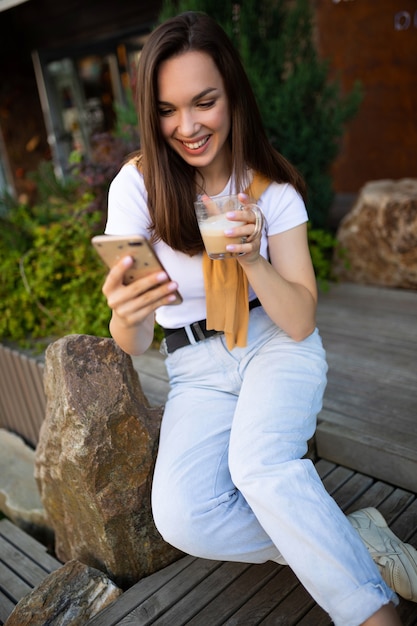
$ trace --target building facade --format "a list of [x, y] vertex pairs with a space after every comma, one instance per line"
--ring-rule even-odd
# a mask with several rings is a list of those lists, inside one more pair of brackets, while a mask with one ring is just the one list
[[[112, 129], [114, 125], [114, 104], [124, 104], [128, 96], [136, 62], [146, 36], [155, 23], [162, 2], [142, 0], [123, 0], [117, 3], [104, 0], [0, 0], [0, 188], [11, 190], [18, 195], [32, 191], [26, 174], [36, 169], [39, 160], [52, 158], [58, 175], [65, 172], [70, 152], [75, 148], [89, 154], [91, 134]], [[357, 80], [361, 81], [364, 97], [357, 116], [347, 127], [340, 146], [340, 154], [333, 166], [334, 189], [339, 193], [356, 193], [366, 181], [383, 178], [417, 177], [417, 0], [311, 0], [316, 20], [317, 45], [321, 56], [329, 60], [330, 76], [340, 78], [343, 91], [349, 91]]]

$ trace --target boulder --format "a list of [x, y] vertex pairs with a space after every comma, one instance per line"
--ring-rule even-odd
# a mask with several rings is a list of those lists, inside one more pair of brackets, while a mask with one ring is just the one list
[[102, 573], [73, 559], [46, 577], [39, 586], [21, 599], [7, 619], [4, 626], [42, 626], [55, 624], [61, 626], [79, 626], [85, 623], [111, 602], [120, 596], [122, 592], [117, 586]]
[[48, 523], [46, 513], [42, 504], [34, 476], [34, 465], [35, 453], [19, 436], [4, 429], [0, 429], [0, 511], [22, 529], [38, 538], [49, 543], [51, 538], [51, 530]]
[[382, 180], [370, 182], [363, 187], [353, 208], [341, 221], [337, 233], [339, 248], [334, 258], [333, 269], [335, 276], [345, 281], [389, 287], [417, 289], [417, 179], [403, 179], [401, 180]]
[[143, 392], [131, 358], [120, 349], [113, 340], [83, 335], [70, 335], [50, 344], [46, 352], [45, 369], [46, 416], [42, 426], [35, 458], [35, 474], [44, 508], [55, 534], [55, 553], [62, 562], [75, 559], [104, 572], [124, 589], [183, 555], [164, 541], [154, 526], [150, 502], [150, 490], [162, 411], [161, 407], [151, 408]]

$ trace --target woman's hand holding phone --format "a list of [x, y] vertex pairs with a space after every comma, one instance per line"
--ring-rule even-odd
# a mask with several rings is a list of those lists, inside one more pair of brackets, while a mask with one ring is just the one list
[[125, 328], [132, 328], [144, 322], [150, 315], [153, 333], [154, 311], [161, 306], [182, 303], [177, 283], [171, 280], [149, 241], [141, 236], [121, 236], [101, 235], [92, 238], [92, 244], [102, 259], [110, 269], [102, 290], [118, 324]]
[[137, 278], [128, 284], [125, 283], [126, 270], [132, 269], [135, 260], [130, 256], [123, 256], [109, 272], [102, 289], [103, 293], [107, 299], [107, 303], [122, 324], [127, 328], [142, 324], [150, 314], [154, 314], [155, 310], [161, 306], [172, 304], [178, 300], [177, 292], [178, 284], [170, 280], [165, 270], [157, 270], [141, 278]]

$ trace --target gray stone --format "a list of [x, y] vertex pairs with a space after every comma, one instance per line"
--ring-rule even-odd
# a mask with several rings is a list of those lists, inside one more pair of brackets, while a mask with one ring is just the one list
[[25, 531], [40, 538], [50, 535], [50, 530], [46, 515], [34, 477], [34, 463], [35, 453], [33, 449], [26, 445], [20, 437], [4, 429], [0, 429], [0, 511]]
[[353, 208], [341, 221], [337, 234], [342, 254], [335, 254], [333, 266], [334, 273], [340, 279], [350, 282], [411, 289], [417, 289], [417, 179], [403, 179], [398, 181], [384, 180], [370, 182], [363, 187]]
[[47, 399], [46, 417], [41, 429], [35, 460], [35, 476], [38, 483], [42, 501], [55, 535], [55, 552], [61, 561], [77, 559], [104, 572], [120, 586], [124, 588], [179, 558], [183, 554], [164, 542], [154, 526], [150, 503], [150, 490], [162, 412], [162, 407], [151, 408], [144, 394], [130, 357], [117, 347], [113, 340], [82, 335], [70, 335], [48, 346], [45, 363], [45, 388]]
[[102, 573], [75, 560], [71, 560], [62, 567], [47, 576], [38, 587], [21, 599], [5, 622], [5, 626], [80, 626], [121, 595], [122, 591]]

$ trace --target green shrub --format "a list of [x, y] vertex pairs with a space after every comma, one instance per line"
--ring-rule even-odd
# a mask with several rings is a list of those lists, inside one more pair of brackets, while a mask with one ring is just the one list
[[[55, 180], [57, 186], [48, 201], [41, 193], [40, 203], [32, 208], [19, 205], [10, 208], [2, 218], [4, 224], [0, 234], [0, 338], [22, 342], [27, 339], [52, 338], [73, 333], [82, 333], [108, 336], [108, 324], [110, 313], [101, 290], [106, 271], [90, 244], [91, 237], [98, 232], [102, 214], [91, 210], [92, 196], [85, 193], [77, 199], [74, 186], [69, 193], [68, 182], [61, 185]], [[51, 175], [52, 166], [43, 164], [40, 169]]]

